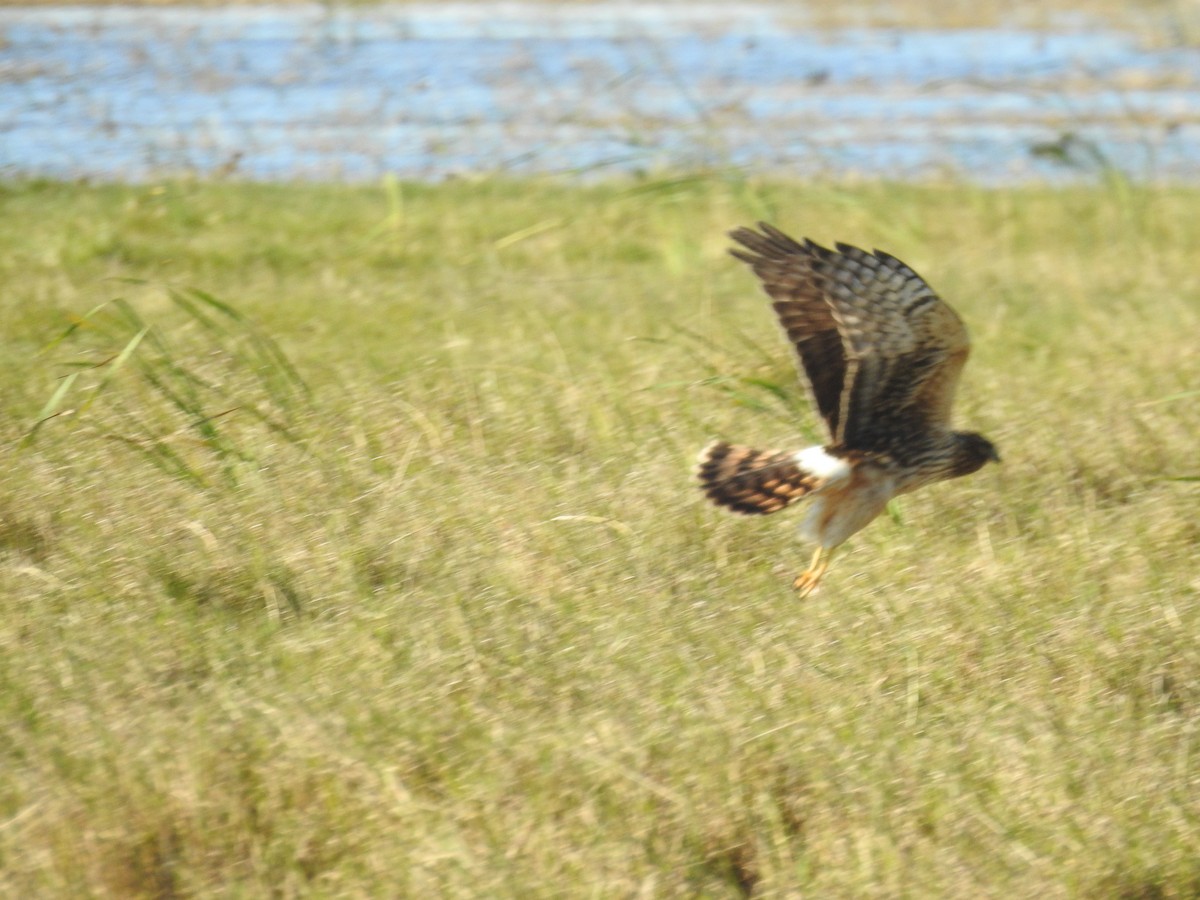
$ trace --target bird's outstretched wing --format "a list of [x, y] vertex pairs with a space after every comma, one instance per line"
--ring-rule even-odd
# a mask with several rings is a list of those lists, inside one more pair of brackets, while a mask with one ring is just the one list
[[770, 226], [761, 223], [762, 234], [747, 228], [740, 228], [730, 232], [730, 237], [752, 252], [732, 249], [730, 254], [750, 265], [770, 297], [786, 336], [793, 345], [819, 415], [826, 422], [831, 438], [838, 436], [846, 363], [843, 341], [830, 305], [824, 298], [825, 290], [819, 283], [812, 267], [812, 256], [808, 249]]
[[[927, 433], [947, 427], [958, 379], [969, 352], [969, 338], [960, 319], [909, 266], [885, 252], [870, 253], [839, 242], [833, 251], [809, 241], [798, 243], [764, 222], [759, 224], [760, 233], [742, 227], [730, 236], [753, 253], [731, 250], [735, 256], [750, 264], [763, 282], [810, 381], [820, 414], [829, 424], [834, 442], [852, 449], [890, 453], [901, 460], [922, 450]], [[839, 345], [835, 353], [830, 335], [831, 324]]]

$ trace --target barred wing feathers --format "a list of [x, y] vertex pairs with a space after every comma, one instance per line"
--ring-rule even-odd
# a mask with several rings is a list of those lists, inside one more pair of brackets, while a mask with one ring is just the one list
[[[902, 461], [912, 452], [920, 453], [933, 433], [947, 429], [958, 379], [969, 352], [969, 339], [961, 320], [910, 267], [889, 254], [838, 243], [834, 251], [809, 241], [798, 243], [764, 222], [759, 224], [760, 233], [742, 227], [730, 235], [752, 253], [733, 250], [733, 254], [752, 266], [774, 304], [811, 384], [818, 409], [830, 427], [833, 440], [845, 448], [890, 453]], [[836, 353], [830, 335], [830, 323], [837, 337]]]
[[812, 269], [810, 253], [806, 248], [770, 226], [760, 224], [763, 234], [742, 227], [729, 235], [751, 252], [734, 249], [730, 251], [733, 256], [749, 264], [774, 302], [773, 306], [788, 339], [793, 345], [819, 415], [825, 420], [831, 437], [838, 433], [846, 364], [843, 342], [832, 310]]

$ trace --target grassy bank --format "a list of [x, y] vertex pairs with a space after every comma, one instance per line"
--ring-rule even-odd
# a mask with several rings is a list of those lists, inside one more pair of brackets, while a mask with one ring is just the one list
[[[579, 188], [506, 181], [364, 188], [174, 183], [154, 186], [7, 185], [0, 194], [0, 435], [6, 451], [0, 494], [0, 893], [15, 896], [701, 896], [1192, 897], [1199, 889], [1200, 571], [1198, 376], [1200, 192], [1122, 187], [1064, 190], [762, 184], [712, 177]], [[785, 446], [816, 434], [767, 304], [742, 266], [724, 255], [726, 229], [764, 217], [810, 237], [882, 247], [913, 263], [962, 313], [977, 343], [960, 395], [959, 420], [997, 440], [1005, 465], [913, 496], [850, 543], [815, 597], [798, 604], [788, 585], [808, 554], [791, 542], [795, 516], [748, 522], [704, 507], [688, 476], [695, 451], [714, 436]]]

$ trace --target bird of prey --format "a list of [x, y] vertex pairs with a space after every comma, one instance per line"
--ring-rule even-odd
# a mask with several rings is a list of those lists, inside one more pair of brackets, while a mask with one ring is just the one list
[[810, 503], [799, 529], [802, 537], [817, 545], [810, 567], [793, 581], [799, 597], [806, 596], [817, 587], [837, 547], [876, 518], [894, 497], [930, 483], [971, 474], [1000, 457], [992, 443], [978, 433], [951, 430], [950, 415], [955, 389], [969, 352], [969, 338], [960, 318], [911, 267], [878, 249], [872, 253], [839, 242], [833, 251], [806, 239], [802, 244], [762, 221], [756, 230], [740, 227], [729, 234], [742, 248], [729, 251], [757, 274], [795, 351], [817, 412], [827, 425], [830, 442], [796, 451], [761, 450], [717, 440], [701, 453], [697, 473], [704, 494], [715, 504], [743, 514], [770, 514], [806, 497]]

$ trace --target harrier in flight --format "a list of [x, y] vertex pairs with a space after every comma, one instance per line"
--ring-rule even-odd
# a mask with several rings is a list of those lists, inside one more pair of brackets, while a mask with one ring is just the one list
[[955, 389], [969, 352], [969, 338], [960, 317], [906, 264], [881, 250], [870, 253], [839, 242], [833, 251], [807, 240], [800, 244], [770, 225], [759, 222], [759, 231], [741, 227], [729, 235], [744, 248], [729, 251], [757, 274], [797, 355], [817, 410], [829, 429], [830, 443], [794, 451], [761, 450], [717, 441], [701, 453], [697, 476], [707, 497], [715, 504], [743, 514], [772, 514], [803, 498], [811, 497], [799, 534], [817, 546], [809, 569], [795, 578], [794, 587], [802, 598], [815, 590], [836, 548], [877, 517], [892, 498], [931, 483], [970, 474], [999, 457], [993, 444], [980, 434], [950, 430], [950, 415]]

